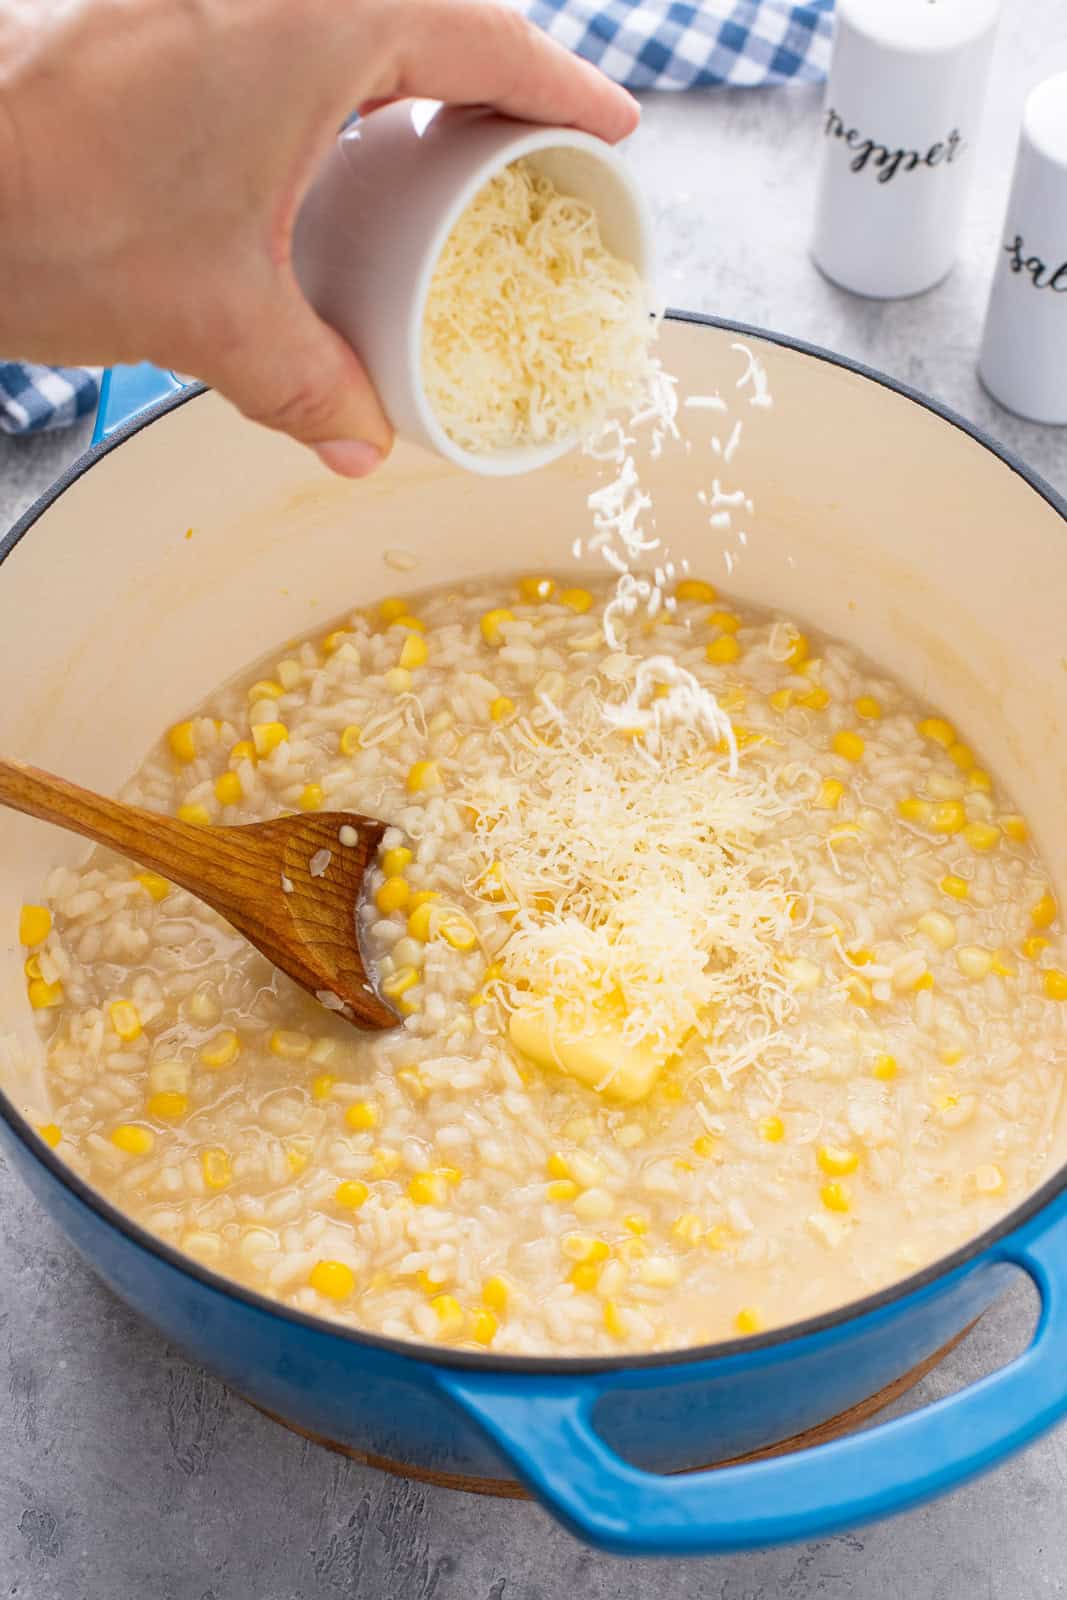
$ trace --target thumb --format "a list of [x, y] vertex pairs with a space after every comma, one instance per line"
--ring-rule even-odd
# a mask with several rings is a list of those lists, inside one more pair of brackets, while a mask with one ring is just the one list
[[350, 346], [311, 309], [291, 273], [278, 274], [267, 294], [241, 309], [236, 337], [225, 340], [224, 353], [210, 360], [212, 371], [203, 375], [248, 418], [313, 447], [326, 466], [344, 476], [356, 478], [370, 474], [390, 452], [394, 433], [360, 360]]

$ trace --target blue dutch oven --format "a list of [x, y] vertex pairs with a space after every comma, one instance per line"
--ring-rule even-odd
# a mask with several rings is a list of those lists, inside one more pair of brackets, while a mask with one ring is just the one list
[[[32, 1130], [48, 1109], [15, 933], [19, 903], [38, 898], [48, 870], [79, 847], [38, 823], [6, 820], [0, 841], [0, 1025], [0, 1139], [6, 1155], [81, 1253], [120, 1296], [249, 1399], [292, 1424], [389, 1465], [504, 1485], [517, 1477], [577, 1535], [622, 1554], [710, 1554], [816, 1537], [908, 1508], [990, 1467], [1055, 1423], [1067, 1406], [1067, 1194], [1062, 1170], [992, 1230], [905, 1280], [814, 1320], [708, 1348], [607, 1359], [521, 1359], [399, 1343], [286, 1309], [213, 1274], [133, 1224], [61, 1163]], [[133, 771], [162, 726], [280, 640], [384, 593], [501, 570], [567, 568], [573, 536], [583, 530], [590, 464], [570, 457], [517, 487], [467, 475], [402, 447], [381, 474], [357, 486], [329, 478], [307, 452], [244, 421], [215, 395], [140, 368], [109, 375], [95, 445], [0, 543], [0, 674], [21, 691], [0, 713], [0, 749], [111, 791]], [[756, 505], [747, 543], [729, 546], [732, 590], [851, 639], [962, 725], [1026, 811], [1059, 890], [1067, 889], [1067, 846], [1059, 822], [1067, 786], [1067, 675], [1063, 661], [1067, 506], [1054, 492], [955, 416], [875, 374], [782, 338], [679, 315], [664, 329], [663, 360], [693, 395], [720, 391], [743, 422], [742, 445], [729, 469], [709, 449], [714, 410], [683, 410], [692, 446], [642, 466], [673, 549], [715, 577], [724, 549], [696, 498], [715, 470], [743, 486]], [[714, 1470], [690, 1470], [787, 1440], [875, 1395], [935, 1354], [988, 1306], [1017, 1266], [1037, 1284], [1043, 1309], [1031, 1347], [1003, 1370], [921, 1411], [809, 1449]], [[760, 357], [775, 399], [772, 409], [748, 407], [742, 344]], [[1022, 581], [1004, 583], [1004, 550]]]

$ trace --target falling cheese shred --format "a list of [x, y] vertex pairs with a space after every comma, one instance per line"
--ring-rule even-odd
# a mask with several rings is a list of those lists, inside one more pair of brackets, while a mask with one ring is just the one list
[[596, 214], [589, 204], [559, 191], [551, 180], [523, 159], [504, 169], [482, 188], [453, 227], [436, 265], [427, 298], [422, 331], [422, 379], [428, 399], [447, 434], [460, 447], [477, 454], [591, 436], [612, 411], [632, 405], [648, 388], [651, 361], [649, 350], [655, 329], [646, 288], [634, 266], [611, 255], [602, 241]]

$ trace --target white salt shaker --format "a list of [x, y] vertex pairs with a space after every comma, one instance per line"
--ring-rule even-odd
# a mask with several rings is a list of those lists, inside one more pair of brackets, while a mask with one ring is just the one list
[[837, 0], [833, 56], [828, 79], [812, 255], [819, 269], [838, 285], [864, 296], [889, 299], [921, 293], [943, 279], [954, 263], [970, 177], [1000, 0]]
[[1011, 411], [1037, 422], [1067, 424], [1067, 71], [1046, 80], [1030, 93], [1024, 111], [1014, 176], [988, 310], [979, 360], [979, 375], [992, 396]]

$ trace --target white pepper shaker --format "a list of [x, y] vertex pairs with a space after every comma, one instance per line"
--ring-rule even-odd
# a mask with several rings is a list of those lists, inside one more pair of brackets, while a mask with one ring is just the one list
[[1024, 112], [1015, 170], [979, 358], [979, 377], [996, 400], [1022, 417], [1044, 423], [1067, 424], [1067, 71], [1043, 81], [1028, 97]]
[[921, 293], [941, 280], [954, 263], [970, 177], [1000, 0], [837, 0], [833, 53], [827, 87], [812, 256], [818, 266], [835, 284], [873, 298], [895, 298]]

